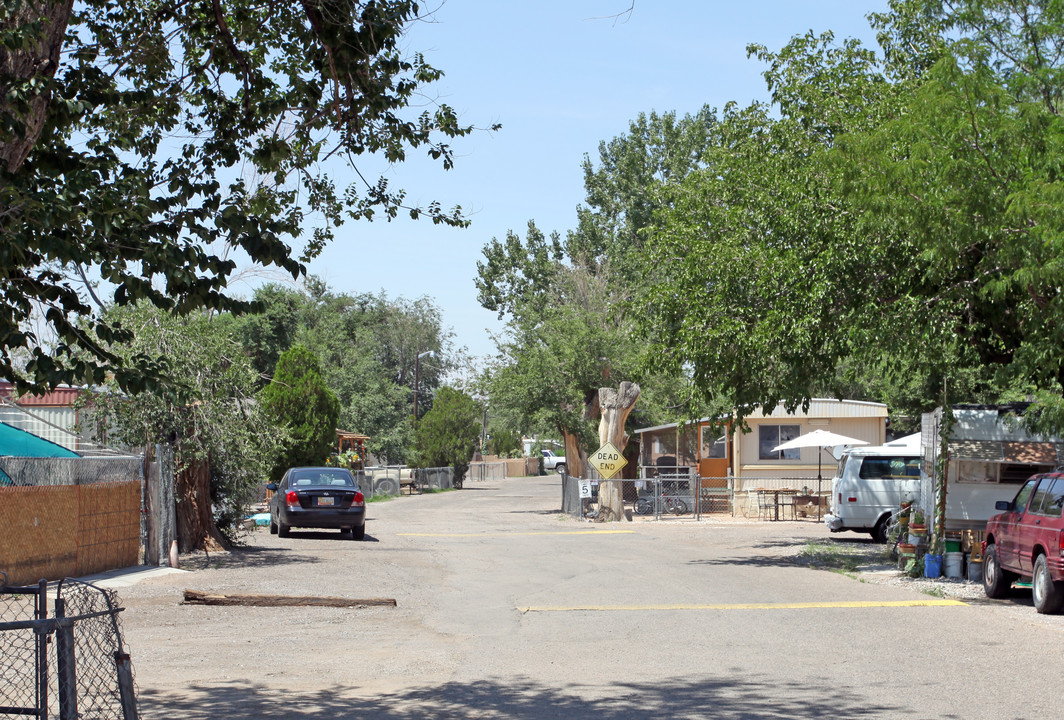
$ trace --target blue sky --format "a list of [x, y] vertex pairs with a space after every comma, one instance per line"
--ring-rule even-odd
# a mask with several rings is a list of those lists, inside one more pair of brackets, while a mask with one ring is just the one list
[[461, 205], [473, 222], [468, 229], [454, 229], [406, 219], [349, 223], [338, 230], [336, 241], [308, 268], [340, 293], [385, 292], [391, 297], [431, 297], [443, 312], [444, 324], [454, 330], [456, 344], [481, 357], [495, 352], [490, 335], [503, 329], [495, 315], [479, 306], [473, 281], [484, 244], [513, 230], [522, 236], [530, 218], [543, 230], [564, 233], [575, 224], [575, 209], [584, 199], [581, 164], [584, 153], [596, 159], [598, 144], [626, 132], [629, 121], [645, 111], [692, 113], [705, 104], [719, 108], [732, 99], [742, 104], [767, 99], [760, 62], [746, 57], [746, 45], [756, 42], [777, 50], [796, 34], [834, 30], [837, 39], [856, 35], [871, 44], [874, 37], [864, 16], [886, 8], [886, 2], [775, 0], [637, 0], [631, 14], [609, 19], [627, 8], [631, 0], [540, 0], [536, 2], [449, 0], [437, 8], [431, 21], [415, 24], [407, 38], [407, 49], [424, 53], [428, 62], [447, 74], [431, 88], [435, 97], [455, 108], [466, 123], [485, 128], [496, 122], [504, 126], [496, 133], [483, 132], [455, 141], [456, 167], [449, 172], [418, 156], [392, 168], [364, 166], [370, 175], [383, 169], [393, 186], [406, 188], [410, 202], [441, 201], [445, 207]]

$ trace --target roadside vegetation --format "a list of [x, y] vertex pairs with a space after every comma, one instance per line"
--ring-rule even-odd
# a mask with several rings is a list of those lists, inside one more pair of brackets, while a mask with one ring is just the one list
[[796, 562], [813, 568], [829, 570], [849, 575], [855, 574], [859, 568], [875, 565], [884, 565], [890, 562], [884, 546], [873, 543], [837, 543], [826, 539], [807, 542], [795, 556]]

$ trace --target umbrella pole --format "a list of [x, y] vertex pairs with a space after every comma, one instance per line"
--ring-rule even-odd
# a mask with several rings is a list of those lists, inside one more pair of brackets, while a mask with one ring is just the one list
[[817, 506], [817, 521], [821, 521], [821, 494], [822, 486], [821, 488], [822, 479], [821, 472], [822, 452], [823, 448], [821, 447], [818, 452], [818, 477], [817, 500], [816, 498]]

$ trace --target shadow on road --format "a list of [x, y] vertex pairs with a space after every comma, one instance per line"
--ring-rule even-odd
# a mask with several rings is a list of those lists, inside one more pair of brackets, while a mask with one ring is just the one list
[[313, 692], [295, 692], [281, 683], [277, 687], [245, 682], [214, 686], [193, 686], [184, 694], [143, 690], [140, 696], [141, 718], [226, 718], [230, 720], [333, 720], [339, 718], [373, 718], [377, 720], [421, 720], [425, 718], [544, 718], [614, 720], [656, 717], [705, 717], [756, 720], [791, 718], [870, 718], [907, 715], [918, 710], [897, 705], [874, 704], [857, 693], [809, 683], [787, 683], [771, 677], [751, 678], [747, 675], [700, 679], [678, 678], [650, 683], [619, 683], [607, 688], [587, 688], [577, 685], [550, 687], [527, 681], [479, 681], [472, 683], [452, 683], [360, 698], [356, 688], [337, 687]]
[[183, 569], [193, 570], [245, 568], [271, 568], [291, 564], [313, 564], [321, 562], [321, 558], [313, 555], [305, 554], [282, 548], [267, 548], [252, 546], [241, 546], [225, 552], [200, 553], [182, 556], [181, 565]]

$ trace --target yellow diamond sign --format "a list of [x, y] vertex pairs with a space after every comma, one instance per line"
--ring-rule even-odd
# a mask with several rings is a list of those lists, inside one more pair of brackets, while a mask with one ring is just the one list
[[612, 443], [607, 442], [591, 456], [590, 461], [593, 467], [598, 471], [602, 478], [608, 480], [621, 471], [627, 462], [619, 450]]

